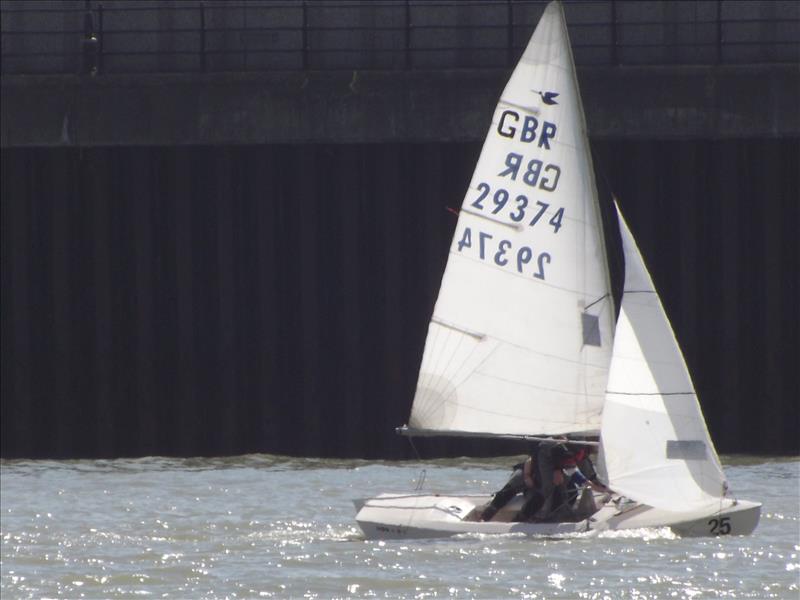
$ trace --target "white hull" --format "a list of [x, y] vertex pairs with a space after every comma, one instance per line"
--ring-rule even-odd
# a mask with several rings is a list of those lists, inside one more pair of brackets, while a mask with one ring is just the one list
[[522, 534], [532, 536], [558, 536], [584, 532], [669, 527], [677, 534], [686, 537], [694, 536], [743, 535], [751, 534], [759, 522], [761, 505], [753, 502], [724, 499], [714, 508], [691, 512], [670, 512], [642, 505], [628, 505], [622, 508], [613, 502], [608, 502], [589, 518], [576, 522], [554, 523], [526, 523], [509, 521], [519, 509], [521, 498], [517, 498], [497, 514], [491, 522], [482, 522], [476, 519], [481, 507], [490, 500], [491, 496], [447, 496], [432, 494], [382, 494], [375, 498], [356, 502], [357, 510], [356, 521], [367, 539], [393, 539], [440, 538], [463, 534]]

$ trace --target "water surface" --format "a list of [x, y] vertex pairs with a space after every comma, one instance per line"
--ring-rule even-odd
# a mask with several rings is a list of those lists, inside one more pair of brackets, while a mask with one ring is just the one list
[[0, 504], [2, 512], [2, 574], [0, 588], [3, 598], [50, 597], [89, 598], [129, 597], [200, 598], [762, 598], [797, 599], [800, 595], [800, 459], [723, 458], [735, 495], [764, 502], [761, 524], [752, 537], [680, 539], [666, 529], [583, 535], [560, 540], [502, 536], [465, 536], [454, 540], [364, 541], [356, 525], [351, 500], [383, 491], [403, 492], [414, 489], [423, 468], [426, 473], [425, 490], [443, 492], [489, 492], [502, 486], [513, 458], [390, 463], [305, 459], [254, 455], [223, 459], [147, 459], [96, 461], [0, 461]]

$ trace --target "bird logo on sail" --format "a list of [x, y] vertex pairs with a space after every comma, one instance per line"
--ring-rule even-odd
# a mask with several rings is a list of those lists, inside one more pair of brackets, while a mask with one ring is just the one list
[[558, 103], [555, 99], [559, 94], [558, 92], [546, 91], [531, 90], [531, 91], [540, 95], [544, 104], [549, 105], [554, 105]]

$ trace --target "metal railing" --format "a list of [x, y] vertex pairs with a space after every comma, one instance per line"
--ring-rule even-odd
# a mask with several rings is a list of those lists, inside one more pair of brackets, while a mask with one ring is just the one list
[[[507, 67], [516, 61], [545, 5], [544, 0], [369, 0], [316, 0], [227, 2], [187, 1], [179, 3], [107, 1], [42, 5], [8, 0], [2, 3], [2, 68], [3, 74], [257, 71], [323, 69], [409, 69]], [[576, 60], [581, 65], [783, 63], [800, 61], [800, 3], [743, 3], [719, 0], [642, 2], [627, 0], [573, 0], [564, 3]]]

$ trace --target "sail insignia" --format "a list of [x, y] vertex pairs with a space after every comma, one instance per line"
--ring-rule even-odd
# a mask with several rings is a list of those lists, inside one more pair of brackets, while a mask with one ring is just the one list
[[554, 99], [559, 96], [559, 92], [545, 91], [531, 90], [532, 92], [537, 93], [541, 97], [544, 104], [549, 105], [555, 105], [559, 103]]

